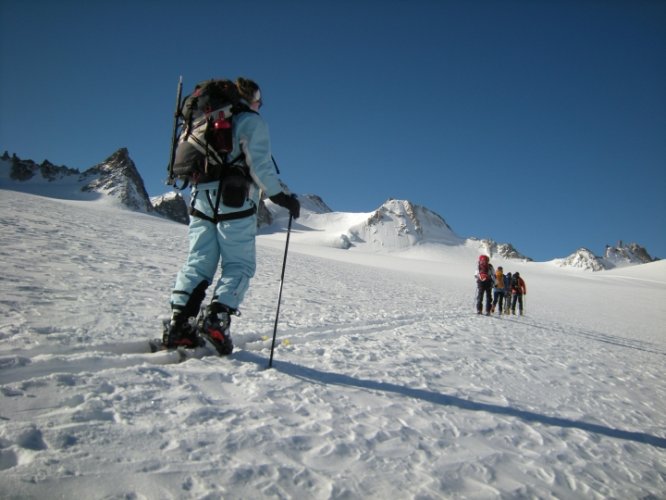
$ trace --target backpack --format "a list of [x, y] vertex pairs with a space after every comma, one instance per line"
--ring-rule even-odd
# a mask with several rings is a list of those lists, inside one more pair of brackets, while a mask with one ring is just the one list
[[498, 270], [497, 272], [496, 270], [496, 288], [501, 289], [505, 288], [504, 287], [504, 276], [503, 271]]
[[484, 282], [490, 278], [490, 270], [489, 257], [485, 255], [481, 255], [479, 258], [478, 267], [478, 276], [480, 281]]
[[511, 285], [512, 289], [517, 291], [522, 292], [522, 288], [520, 284], [520, 276], [515, 274], [514, 274], [512, 278], [512, 280]]
[[249, 107], [241, 102], [236, 85], [230, 80], [214, 80], [206, 80], [196, 85], [193, 93], [185, 98], [176, 115], [181, 121], [181, 129], [176, 146], [171, 173], [173, 177], [184, 181], [184, 188], [190, 183], [208, 182], [214, 180], [227, 181], [238, 192], [228, 200], [223, 200], [226, 206], [241, 206], [244, 202], [249, 184], [249, 174], [242, 158], [230, 159], [229, 155], [233, 147], [232, 136], [233, 116], [242, 111], [250, 111]]

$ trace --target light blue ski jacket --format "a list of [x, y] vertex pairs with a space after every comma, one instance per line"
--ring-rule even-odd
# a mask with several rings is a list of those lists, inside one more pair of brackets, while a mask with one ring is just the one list
[[[244, 211], [258, 206], [261, 189], [269, 197], [286, 190], [279, 181], [276, 167], [272, 157], [268, 126], [264, 120], [259, 114], [252, 112], [243, 112], [233, 117], [233, 128], [232, 132], [233, 148], [229, 158], [234, 159], [244, 154], [253, 183], [250, 188], [249, 196], [244, 205], [236, 208], [227, 207], [220, 201], [218, 213], [223, 214]], [[209, 216], [213, 215], [215, 197], [219, 184], [218, 180], [194, 186], [192, 190], [192, 199], [196, 209]], [[203, 191], [208, 191], [209, 196], [202, 196]]]

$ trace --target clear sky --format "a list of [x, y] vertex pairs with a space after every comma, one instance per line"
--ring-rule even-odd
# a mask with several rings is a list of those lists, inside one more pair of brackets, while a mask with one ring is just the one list
[[152, 196], [164, 192], [177, 79], [183, 74], [187, 93], [199, 79], [245, 76], [258, 80], [265, 100], [262, 112], [271, 129], [274, 154], [287, 184], [298, 194], [318, 194], [336, 212], [371, 212], [389, 198], [407, 199], [441, 214], [457, 234], [513, 243], [519, 251], [539, 261], [566, 256], [583, 245], [598, 254], [619, 239], [644, 245], [653, 256], [666, 257], [666, 3], [662, 0], [499, 0], [485, 1], [385, 0], [183, 1], [113, 0], [0, 0], [0, 149], [39, 162], [45, 160], [83, 170], [101, 162], [118, 149], [127, 146]]

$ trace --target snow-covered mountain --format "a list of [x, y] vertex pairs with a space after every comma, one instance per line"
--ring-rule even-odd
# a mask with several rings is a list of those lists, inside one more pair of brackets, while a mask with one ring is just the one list
[[[431, 211], [408, 201], [390, 199], [372, 213], [357, 213], [333, 212], [320, 198], [311, 195], [299, 198], [302, 203], [301, 217], [296, 221], [295, 226], [301, 240], [313, 244], [344, 249], [356, 248], [371, 251], [398, 251], [408, 249], [422, 243], [457, 245], [463, 244], [464, 240], [455, 235], [443, 218]], [[276, 223], [283, 224], [286, 214], [284, 210], [267, 201], [268, 208], [274, 214], [273, 218]]]
[[600, 271], [605, 269], [603, 261], [587, 248], [580, 248], [567, 257], [562, 259], [556, 259], [552, 262], [561, 267], [567, 267], [576, 268], [584, 270], [596, 271]]
[[81, 189], [85, 192], [98, 192], [119, 200], [121, 204], [133, 210], [148, 212], [153, 210], [148, 194], [145, 188], [143, 180], [138, 171], [126, 148], [121, 148], [103, 162], [87, 170], [82, 174], [82, 178], [86, 183]]
[[39, 165], [31, 160], [22, 160], [15, 155], [10, 156], [6, 151], [0, 160], [0, 186], [53, 197], [71, 199], [94, 199], [102, 196], [107, 200], [129, 209], [144, 212], [152, 212], [153, 208], [142, 179], [126, 148], [121, 148], [104, 161], [82, 172], [65, 166], [55, 166], [46, 160]]
[[570, 267], [584, 270], [599, 271], [611, 269], [619, 267], [649, 263], [658, 260], [651, 257], [645, 248], [635, 243], [631, 243], [627, 245], [620, 241], [617, 246], [613, 247], [608, 244], [605, 251], [604, 257], [597, 256], [590, 250], [582, 247], [564, 259], [556, 259], [552, 262], [561, 267]]
[[627, 265], [649, 263], [658, 260], [650, 256], [650, 255], [645, 248], [635, 242], [633, 243], [625, 244], [620, 240], [615, 247], [608, 245], [605, 250], [604, 259], [609, 265], [608, 267], [619, 267]]
[[352, 229], [353, 240], [367, 244], [374, 248], [405, 249], [425, 242], [451, 245], [462, 244], [462, 240], [453, 231], [443, 218], [425, 207], [415, 205], [408, 201], [389, 199], [366, 220]]
[[61, 166], [56, 166], [45, 160], [40, 165], [31, 160], [25, 160], [5, 152], [0, 159], [0, 187], [58, 198], [81, 200], [104, 199], [106, 202], [136, 211], [155, 214], [185, 224], [189, 223], [188, 206], [182, 194], [172, 191], [151, 199], [146, 190], [143, 180], [126, 148], [121, 148], [102, 162], [82, 172], [77, 169]]
[[[472, 238], [462, 238], [455, 233], [444, 218], [425, 207], [414, 204], [406, 200], [389, 199], [374, 211], [362, 213], [334, 212], [316, 195], [298, 196], [302, 205], [301, 216], [295, 223], [298, 240], [311, 244], [343, 249], [356, 249], [365, 251], [394, 253], [407, 251], [424, 246], [438, 246], [445, 249], [458, 248], [467, 250], [472, 253], [485, 253], [494, 258], [510, 260], [532, 261], [521, 254], [510, 243], [498, 243], [492, 240]], [[266, 205], [271, 215], [273, 226], [283, 227], [286, 222], [286, 212], [267, 200]]]
[[[443, 250], [454, 249], [487, 254], [493, 259], [530, 262], [531, 258], [522, 254], [510, 243], [497, 242], [490, 239], [464, 238], [456, 234], [443, 217], [428, 209], [405, 200], [389, 199], [374, 211], [361, 213], [335, 212], [316, 194], [298, 195], [302, 206], [302, 217], [293, 225], [300, 241], [340, 249], [355, 249], [374, 252], [403, 252], [435, 246]], [[189, 220], [187, 199], [180, 193], [172, 192], [150, 199], [145, 189], [143, 181], [126, 148], [121, 148], [103, 162], [83, 172], [63, 166], [57, 167], [46, 161], [39, 165], [30, 160], [23, 160], [6, 152], [0, 160], [0, 187], [65, 198], [82, 199], [104, 198], [132, 210], [154, 213], [185, 224]], [[626, 246], [621, 243], [616, 247], [606, 247], [605, 257], [599, 257], [589, 250], [581, 248], [568, 257], [552, 261], [558, 266], [597, 271], [628, 265], [634, 265], [653, 261], [645, 249], [634, 243]], [[258, 216], [258, 225], [264, 233], [278, 230], [286, 225], [286, 212], [268, 200], [261, 200]]]

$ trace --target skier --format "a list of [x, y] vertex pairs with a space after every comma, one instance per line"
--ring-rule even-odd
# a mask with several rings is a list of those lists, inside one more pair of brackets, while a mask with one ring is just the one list
[[495, 284], [493, 292], [493, 299], [492, 312], [494, 313], [498, 304], [499, 304], [499, 308], [498, 313], [500, 316], [502, 314], [504, 299], [505, 292], [504, 287], [504, 282], [503, 267], [500, 265], [495, 273]]
[[518, 303], [519, 309], [519, 314], [523, 316], [523, 295], [527, 294], [525, 281], [521, 278], [519, 272], [514, 272], [511, 283], [512, 295], [511, 314], [515, 315], [516, 304]]
[[[232, 129], [233, 148], [230, 157], [237, 158], [244, 154], [244, 161], [249, 170], [250, 182], [249, 191], [241, 193], [241, 206], [230, 206], [223, 204], [228, 189], [235, 190], [235, 185], [225, 187], [219, 178], [193, 185], [191, 194], [192, 206], [189, 228], [189, 252], [186, 262], [177, 275], [171, 297], [172, 318], [164, 333], [162, 341], [164, 348], [199, 346], [198, 333], [209, 338], [221, 354], [230, 354], [233, 348], [229, 330], [231, 315], [239, 315], [238, 310], [256, 270], [255, 240], [260, 189], [275, 203], [286, 208], [294, 219], [299, 217], [300, 205], [295, 195], [288, 193], [280, 182], [272, 156], [267, 125], [258, 112], [262, 105], [261, 89], [254, 81], [239, 77], [235, 83], [245, 109], [233, 116]], [[223, 272], [215, 287], [211, 303], [207, 306], [198, 325], [192, 325], [190, 319], [198, 314], [207, 289], [212, 281], [219, 263]], [[222, 185], [221, 198], [217, 193]], [[219, 203], [214, 214], [217, 199]]]
[[476, 302], [477, 314], [482, 314], [483, 310], [483, 303], [484, 295], [486, 298], [486, 315], [490, 315], [492, 304], [492, 289], [494, 285], [495, 273], [493, 266], [489, 261], [489, 257], [485, 255], [479, 256], [477, 271], [475, 275], [477, 286], [477, 300]]

